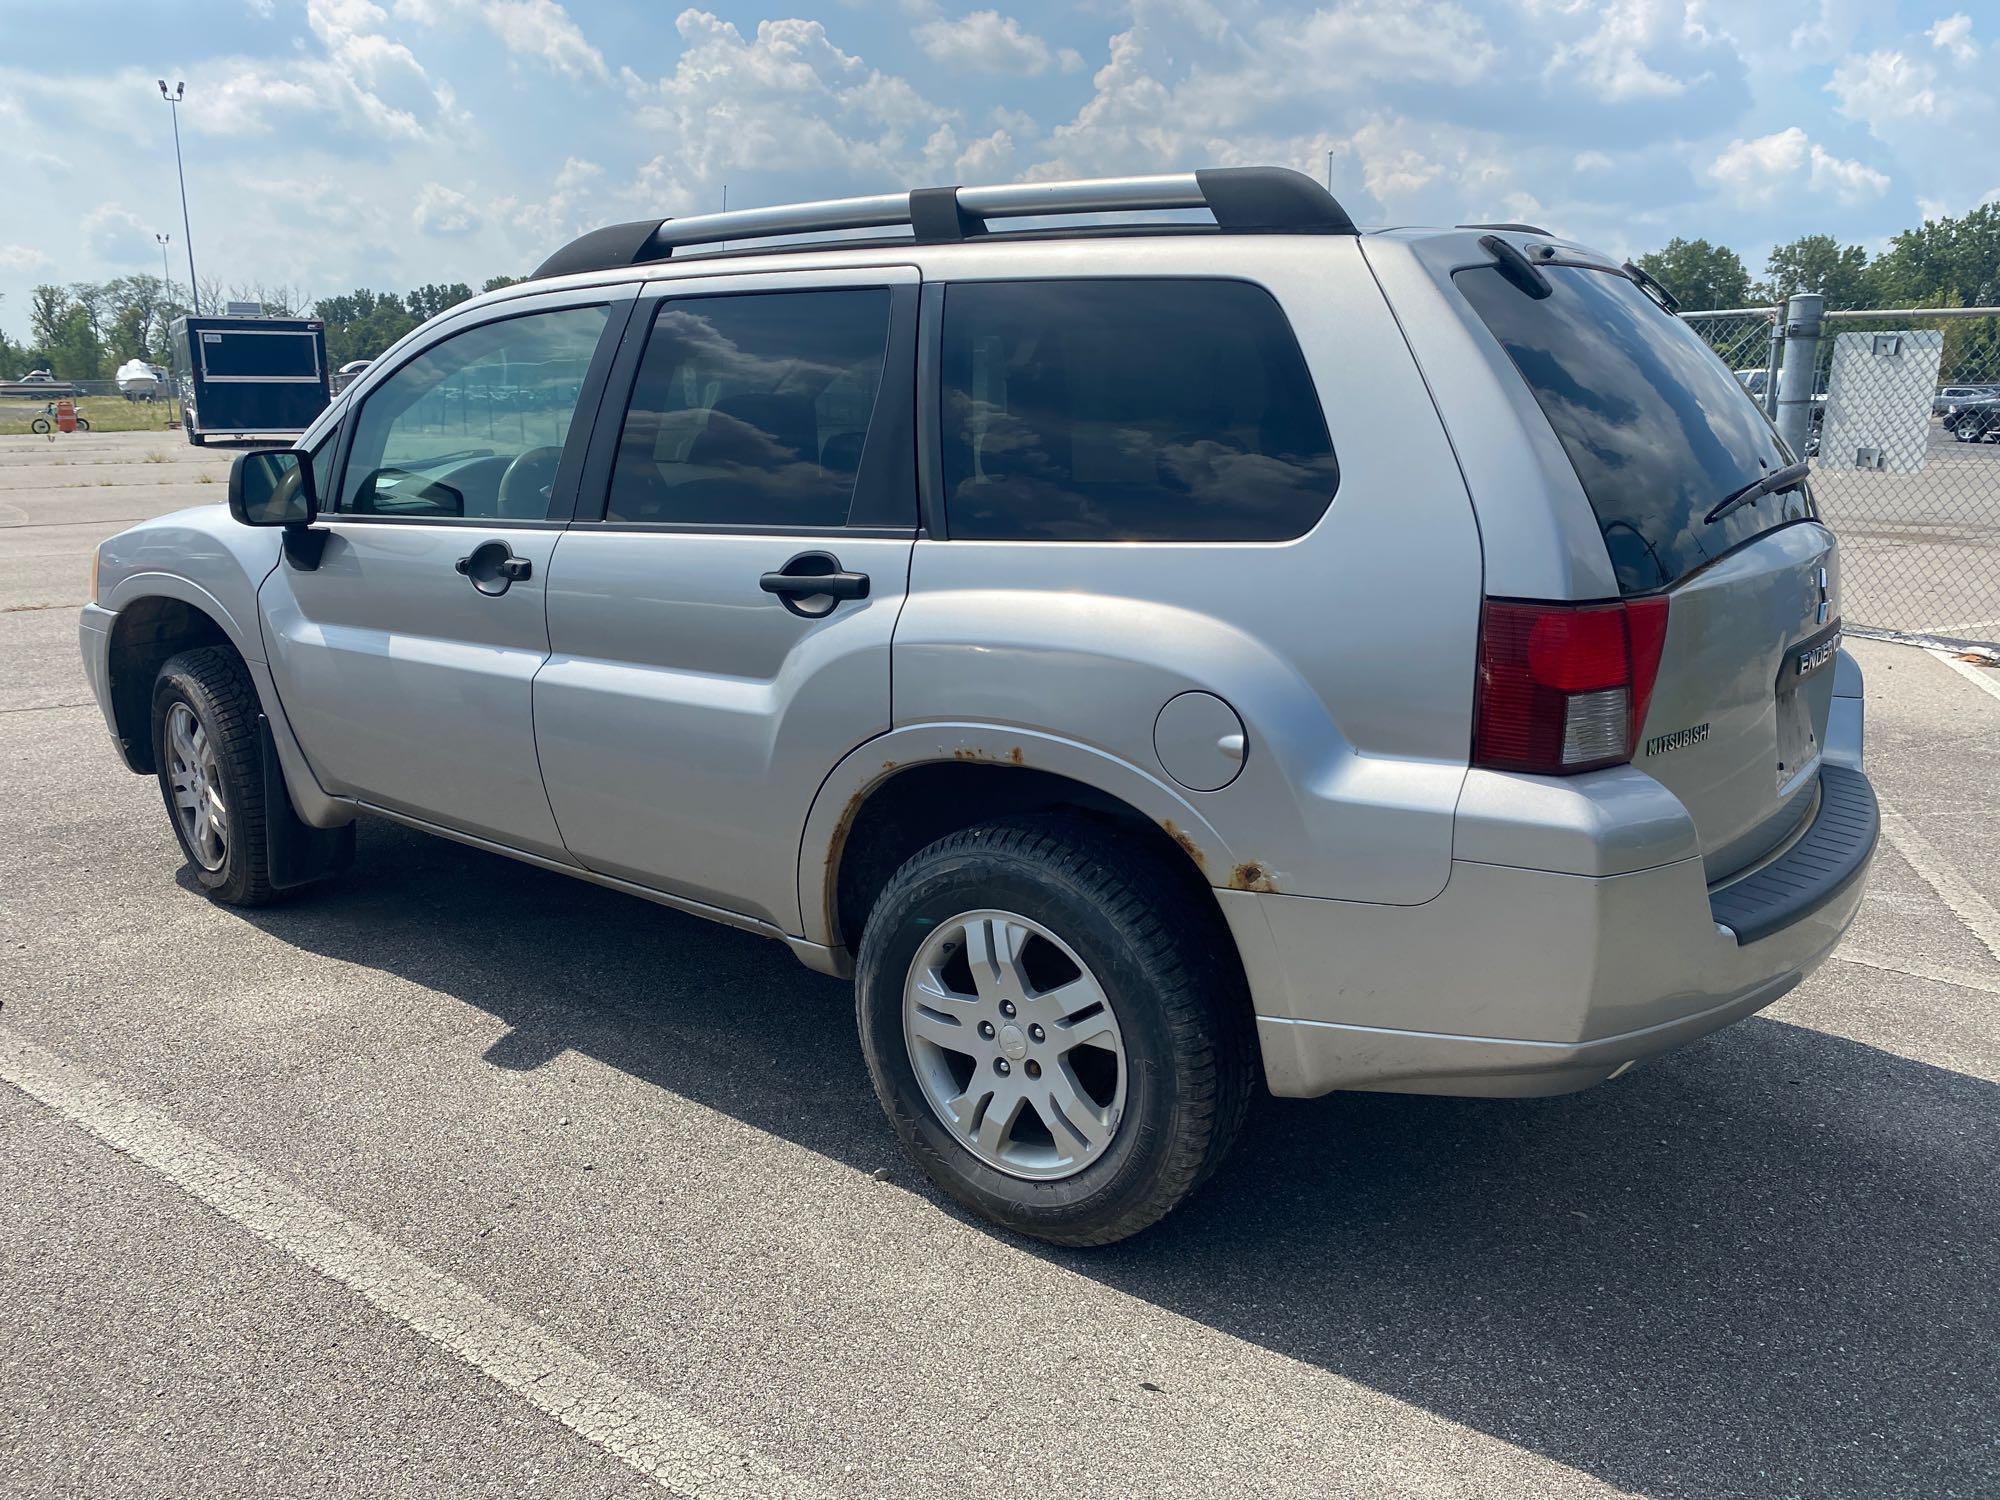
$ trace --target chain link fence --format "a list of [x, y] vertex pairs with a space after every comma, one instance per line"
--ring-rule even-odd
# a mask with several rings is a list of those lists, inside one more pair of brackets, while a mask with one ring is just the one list
[[[1842, 615], [1857, 630], [1981, 643], [2000, 643], [2000, 308], [1825, 311], [1817, 325], [1794, 300], [1789, 317], [1785, 307], [1683, 312], [1682, 317], [1703, 337], [1813, 463], [1813, 488], [1823, 516], [1842, 538]], [[1813, 378], [1808, 386], [1795, 370], [1801, 360], [1811, 360]]]

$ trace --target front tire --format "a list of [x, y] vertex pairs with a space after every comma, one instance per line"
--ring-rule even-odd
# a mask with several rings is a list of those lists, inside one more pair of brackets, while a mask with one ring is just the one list
[[1240, 1127], [1252, 1088], [1254, 1051], [1248, 995], [1218, 913], [1191, 882], [1178, 878], [1141, 838], [1079, 818], [1046, 816], [1010, 820], [953, 834], [918, 853], [894, 875], [869, 915], [855, 980], [861, 1041], [878, 1097], [911, 1157], [942, 1190], [977, 1214], [1024, 1235], [1074, 1247], [1111, 1243], [1146, 1229], [1179, 1204], [1222, 1160]]
[[51, 425], [47, 419], [42, 417], [36, 417], [31, 422], [31, 432], [36, 435], [47, 435], [51, 430]]
[[177, 654], [163, 665], [155, 681], [151, 722], [156, 769], [168, 815], [193, 877], [213, 898], [230, 905], [255, 906], [269, 903], [278, 893], [270, 882], [265, 832], [266, 809], [258, 737], [258, 705], [255, 690], [240, 659], [225, 647], [206, 647]]

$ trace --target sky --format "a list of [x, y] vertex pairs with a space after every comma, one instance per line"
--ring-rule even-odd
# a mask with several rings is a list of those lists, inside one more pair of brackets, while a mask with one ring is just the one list
[[176, 280], [187, 274], [169, 116], [155, 79], [187, 82], [180, 118], [196, 264], [204, 280], [291, 286], [309, 297], [526, 272], [573, 234], [608, 222], [755, 205], [917, 186], [1278, 163], [1320, 176], [1363, 225], [1522, 218], [1622, 255], [1655, 248], [1676, 234], [1730, 243], [1759, 271], [1771, 244], [1818, 231], [1878, 250], [1894, 231], [2000, 197], [2000, 0], [1331, 0], [1317, 8], [1247, 0], [1100, 0], [991, 9], [936, 0], [780, 0], [776, 8], [508, 0], [151, 0], [129, 2], [0, 5], [0, 328], [24, 335], [30, 287], [160, 270], [156, 233], [169, 233]]

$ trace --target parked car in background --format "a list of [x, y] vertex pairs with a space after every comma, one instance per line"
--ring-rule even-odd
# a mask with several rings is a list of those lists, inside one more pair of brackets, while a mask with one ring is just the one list
[[346, 362], [333, 372], [329, 382], [331, 395], [337, 396], [367, 369], [371, 361], [366, 359], [354, 359]]
[[1946, 421], [1947, 425], [1960, 406], [1970, 402], [1977, 402], [2000, 397], [2000, 385], [1990, 384], [1959, 384], [1941, 387], [1933, 402], [1933, 413]]
[[[1103, 1244], [1147, 1227], [1200, 1185], [1235, 1138], [1257, 1078], [1286, 1097], [1349, 1089], [1519, 1098], [1582, 1089], [1770, 1005], [1822, 961], [1857, 912], [1879, 820], [1863, 761], [1861, 673], [1840, 647], [1840, 550], [1793, 455], [1702, 340], [1618, 260], [1523, 225], [1359, 232], [1340, 204], [1300, 173], [1259, 168], [964, 189], [610, 226], [558, 250], [530, 280], [458, 305], [387, 350], [292, 448], [238, 459], [228, 502], [146, 522], [101, 544], [80, 640], [88, 678], [129, 768], [156, 777], [194, 886], [247, 906], [342, 869], [366, 811], [782, 941], [810, 967], [854, 979], [860, 1047], [891, 1127], [941, 1190], [1003, 1226], [1063, 1244]], [[1214, 222], [1008, 232], [1008, 220], [1206, 207]], [[848, 228], [902, 226], [907, 237], [838, 238]]]
[[[1816, 379], [1809, 425], [1808, 456], [1816, 454], [1828, 396], [1828, 374], [1823, 370]], [[1764, 367], [1738, 369], [1733, 372], [1738, 382], [1760, 407], [1764, 407], [1769, 387], [1770, 371]]]
[[2000, 441], [2000, 389], [1981, 396], [1964, 399], [1955, 405], [1943, 420], [1946, 427], [1957, 441], [1967, 443]]

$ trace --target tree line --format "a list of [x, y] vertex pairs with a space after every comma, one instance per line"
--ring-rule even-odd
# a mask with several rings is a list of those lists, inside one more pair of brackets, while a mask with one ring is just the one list
[[2000, 202], [1976, 208], [1961, 218], [1941, 217], [1894, 236], [1887, 250], [1872, 259], [1861, 245], [1842, 245], [1833, 235], [1809, 235], [1777, 247], [1768, 255], [1763, 278], [1756, 279], [1735, 250], [1700, 239], [1673, 238], [1664, 248], [1637, 257], [1635, 262], [1669, 289], [1690, 310], [1772, 306], [1797, 293], [1821, 293], [1829, 310], [1905, 307], [1959, 307], [2000, 305]]
[[[1807, 235], [1775, 248], [1767, 258], [1763, 278], [1754, 277], [1736, 250], [1702, 239], [1677, 238], [1635, 260], [1692, 310], [1775, 305], [1796, 292], [1820, 292], [1831, 309], [2000, 306], [2000, 203], [1978, 207], [1960, 218], [1940, 217], [1898, 234], [1878, 257], [1826, 234]], [[133, 356], [168, 365], [168, 327], [188, 309], [185, 286], [142, 274], [101, 282], [35, 286], [28, 309], [29, 341], [21, 345], [0, 329], [0, 380], [42, 367], [65, 379], [105, 379]], [[296, 289], [258, 285], [225, 287], [203, 280], [201, 305], [214, 311], [228, 299], [260, 302], [271, 316], [315, 315], [325, 323], [329, 364], [374, 357], [417, 325], [474, 294], [467, 283], [426, 284], [404, 294], [363, 289], [310, 302]], [[522, 278], [495, 275], [482, 285], [482, 292], [513, 284]]]
[[[104, 281], [38, 285], [30, 293], [27, 342], [17, 342], [0, 328], [0, 379], [11, 379], [32, 369], [46, 369], [66, 380], [110, 379], [121, 364], [133, 358], [170, 366], [170, 324], [191, 311], [187, 285], [148, 275], [132, 275]], [[298, 289], [260, 284], [226, 286], [202, 278], [200, 302], [206, 313], [219, 312], [229, 300], [257, 302], [270, 317], [316, 317], [325, 324], [328, 363], [334, 370], [348, 361], [375, 357], [410, 330], [475, 294], [467, 283], [426, 284], [404, 294], [366, 289], [309, 301]], [[496, 275], [483, 282], [481, 292], [513, 284], [523, 278]]]

